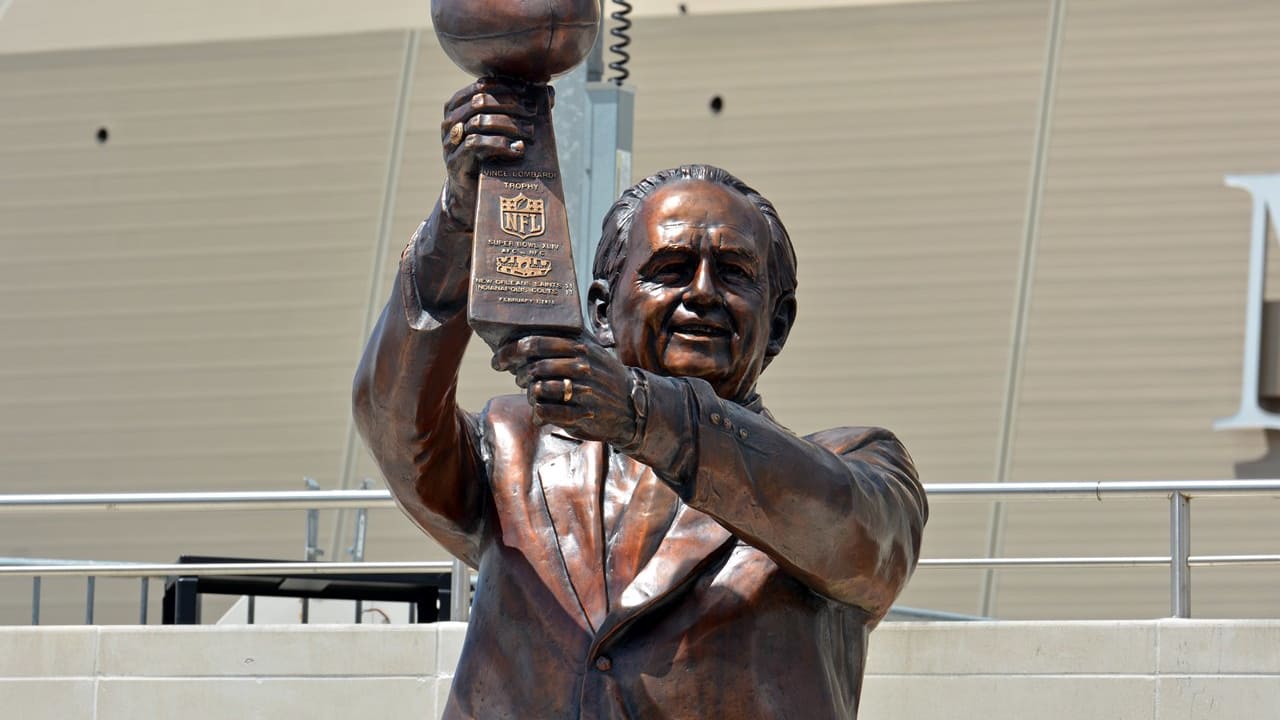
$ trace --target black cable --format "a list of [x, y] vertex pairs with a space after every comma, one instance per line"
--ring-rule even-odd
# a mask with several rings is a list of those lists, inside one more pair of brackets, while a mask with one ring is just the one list
[[631, 43], [629, 31], [632, 26], [632, 22], [629, 18], [633, 8], [631, 4], [625, 0], [612, 0], [620, 8], [611, 13], [610, 18], [614, 23], [609, 32], [618, 41], [608, 47], [610, 51], [617, 58], [607, 66], [615, 74], [609, 79], [620, 87], [630, 75], [627, 65], [631, 57], [630, 53], [625, 50]]

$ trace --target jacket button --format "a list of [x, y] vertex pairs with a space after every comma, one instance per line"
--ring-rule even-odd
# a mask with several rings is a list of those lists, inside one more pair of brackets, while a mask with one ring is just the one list
[[718, 413], [712, 413], [710, 416], [711, 423], [715, 425], [719, 425], [722, 421], [722, 416]]
[[612, 662], [607, 656], [603, 656], [596, 657], [595, 664], [596, 669], [601, 672], [608, 672], [612, 667]]

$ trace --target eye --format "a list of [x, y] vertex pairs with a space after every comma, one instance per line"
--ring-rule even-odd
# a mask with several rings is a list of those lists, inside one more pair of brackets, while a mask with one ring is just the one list
[[686, 258], [678, 256], [668, 256], [654, 259], [645, 269], [643, 275], [646, 280], [663, 284], [677, 284], [683, 282], [691, 275], [692, 263]]
[[721, 261], [718, 266], [719, 273], [726, 279], [736, 281], [749, 281], [754, 279], [754, 275], [751, 269], [744, 265], [740, 261]]

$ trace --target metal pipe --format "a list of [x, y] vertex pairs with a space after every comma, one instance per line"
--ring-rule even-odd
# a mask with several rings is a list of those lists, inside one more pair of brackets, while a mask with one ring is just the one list
[[930, 500], [972, 501], [983, 502], [1002, 500], [1061, 500], [1065, 499], [1088, 500], [1149, 498], [1179, 493], [1192, 497], [1224, 496], [1247, 497], [1280, 497], [1280, 480], [1262, 480], [1131, 481], [984, 483], [932, 483], [925, 486]]
[[139, 625], [147, 625], [149, 591], [149, 578], [144, 577], [140, 579], [141, 584], [140, 603], [140, 610]]
[[452, 570], [452, 563], [445, 561], [434, 562], [320, 563], [299, 562], [277, 563], [124, 564], [120, 565], [68, 565], [0, 567], [0, 577], [71, 576], [128, 577], [132, 578], [170, 576], [252, 576], [286, 574], [295, 575], [408, 573], [415, 572], [440, 572]]
[[[125, 577], [133, 578], [171, 576], [244, 576], [290, 574], [371, 574], [454, 571], [454, 564], [447, 561], [426, 562], [290, 563], [150, 564], [146, 563], [26, 566], [0, 567], [0, 577], [80, 576]], [[1172, 564], [1169, 556], [1118, 556], [1111, 557], [979, 558], [938, 558], [921, 560], [918, 566], [938, 569], [1140, 567], [1163, 567]], [[1280, 565], [1280, 555], [1229, 555], [1225, 556], [1191, 556], [1186, 563], [1191, 567]], [[470, 573], [463, 564], [463, 572], [452, 573], [451, 584], [458, 583], [468, 591], [455, 594], [459, 603], [470, 603], [460, 598], [469, 595]], [[33, 603], [39, 599], [39, 583], [33, 585]], [[451, 605], [451, 614], [460, 609]]]
[[111, 561], [35, 558], [23, 557], [0, 557], [0, 566], [8, 566], [17, 565], [21, 566], [50, 565], [115, 565], [134, 564], [130, 563]]
[[86, 595], [85, 618], [85, 625], [94, 625], [95, 592], [96, 588], [96, 578], [92, 575], [87, 577]]
[[1170, 530], [1171, 564], [1170, 585], [1172, 618], [1191, 618], [1190, 595], [1190, 568], [1188, 562], [1190, 554], [1190, 496], [1177, 491], [1170, 496]]
[[[306, 512], [304, 559], [308, 561], [318, 561], [323, 552], [318, 546], [319, 524], [319, 510], [314, 508], [308, 508]], [[303, 479], [309, 491], [320, 491], [320, 484], [315, 480], [309, 477]], [[305, 622], [307, 608], [304, 601], [303, 613]]]
[[1240, 566], [1260, 566], [1280, 564], [1280, 555], [1237, 555], [1235, 556], [1193, 556], [1188, 559], [1188, 566], [1195, 567]]
[[929, 610], [895, 605], [891, 607], [885, 619], [889, 621], [918, 621], [966, 622], [989, 621], [994, 619], [989, 617], [962, 614], [943, 611]]
[[[368, 508], [359, 508], [356, 513], [353, 543], [348, 552], [352, 561], [357, 562], [363, 561], [365, 554], [366, 540], [368, 525]], [[362, 489], [367, 490], [372, 488], [374, 483], [371, 479], [366, 478], [362, 482]]]
[[[320, 509], [342, 509], [355, 508], [388, 509], [396, 507], [388, 490], [259, 491], [227, 492], [40, 494], [0, 494], [0, 512], [149, 511], [188, 511]], [[1152, 498], [1177, 492], [1192, 497], [1224, 496], [1280, 498], [1280, 479], [1259, 480], [1128, 481], [1019, 483], [931, 483], [924, 485], [931, 500], [984, 502], [1000, 500], [1115, 499]]]
[[236, 492], [188, 492], [52, 494], [0, 494], [0, 512], [159, 511], [231, 511], [308, 509], [314, 507], [325, 509], [358, 508], [365, 507], [373, 509], [394, 508], [395, 504], [387, 490], [322, 491]]
[[33, 578], [32, 597], [32, 620], [31, 624], [35, 626], [40, 624], [41, 589], [42, 579], [39, 575]]
[[1158, 556], [1133, 556], [1131, 557], [1057, 557], [1035, 558], [953, 558], [920, 560], [918, 566], [941, 569], [993, 569], [1016, 568], [1079, 568], [1102, 567], [1163, 567], [1169, 565], [1171, 558]]
[[450, 596], [450, 621], [466, 622], [469, 618], [471, 596], [470, 569], [460, 560], [456, 559], [452, 562]]

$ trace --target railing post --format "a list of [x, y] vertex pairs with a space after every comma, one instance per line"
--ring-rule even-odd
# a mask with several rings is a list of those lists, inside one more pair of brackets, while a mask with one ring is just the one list
[[1170, 498], [1171, 583], [1171, 609], [1173, 618], [1191, 618], [1190, 597], [1190, 496], [1180, 492], [1174, 492]]
[[85, 624], [90, 625], [94, 624], [95, 595], [96, 579], [94, 576], [87, 577], [85, 617]]
[[[325, 552], [318, 547], [319, 523], [319, 509], [308, 509], [306, 513], [306, 544], [304, 550], [304, 557], [306, 561], [311, 562], [318, 561]], [[312, 478], [304, 478], [307, 489], [314, 491], [320, 490], [320, 484]]]
[[35, 626], [40, 624], [41, 594], [41, 589], [42, 579], [39, 575], [33, 578], [32, 591], [32, 620], [31, 624]]
[[[360, 562], [364, 560], [368, 520], [368, 508], [359, 508], [356, 513], [353, 545], [347, 550], [353, 562]], [[373, 480], [365, 478], [362, 482], [361, 489], [366, 491], [373, 488]]]
[[470, 570], [462, 560], [454, 559], [451, 573], [450, 600], [450, 621], [466, 622], [469, 618], [471, 588], [470, 583]]

